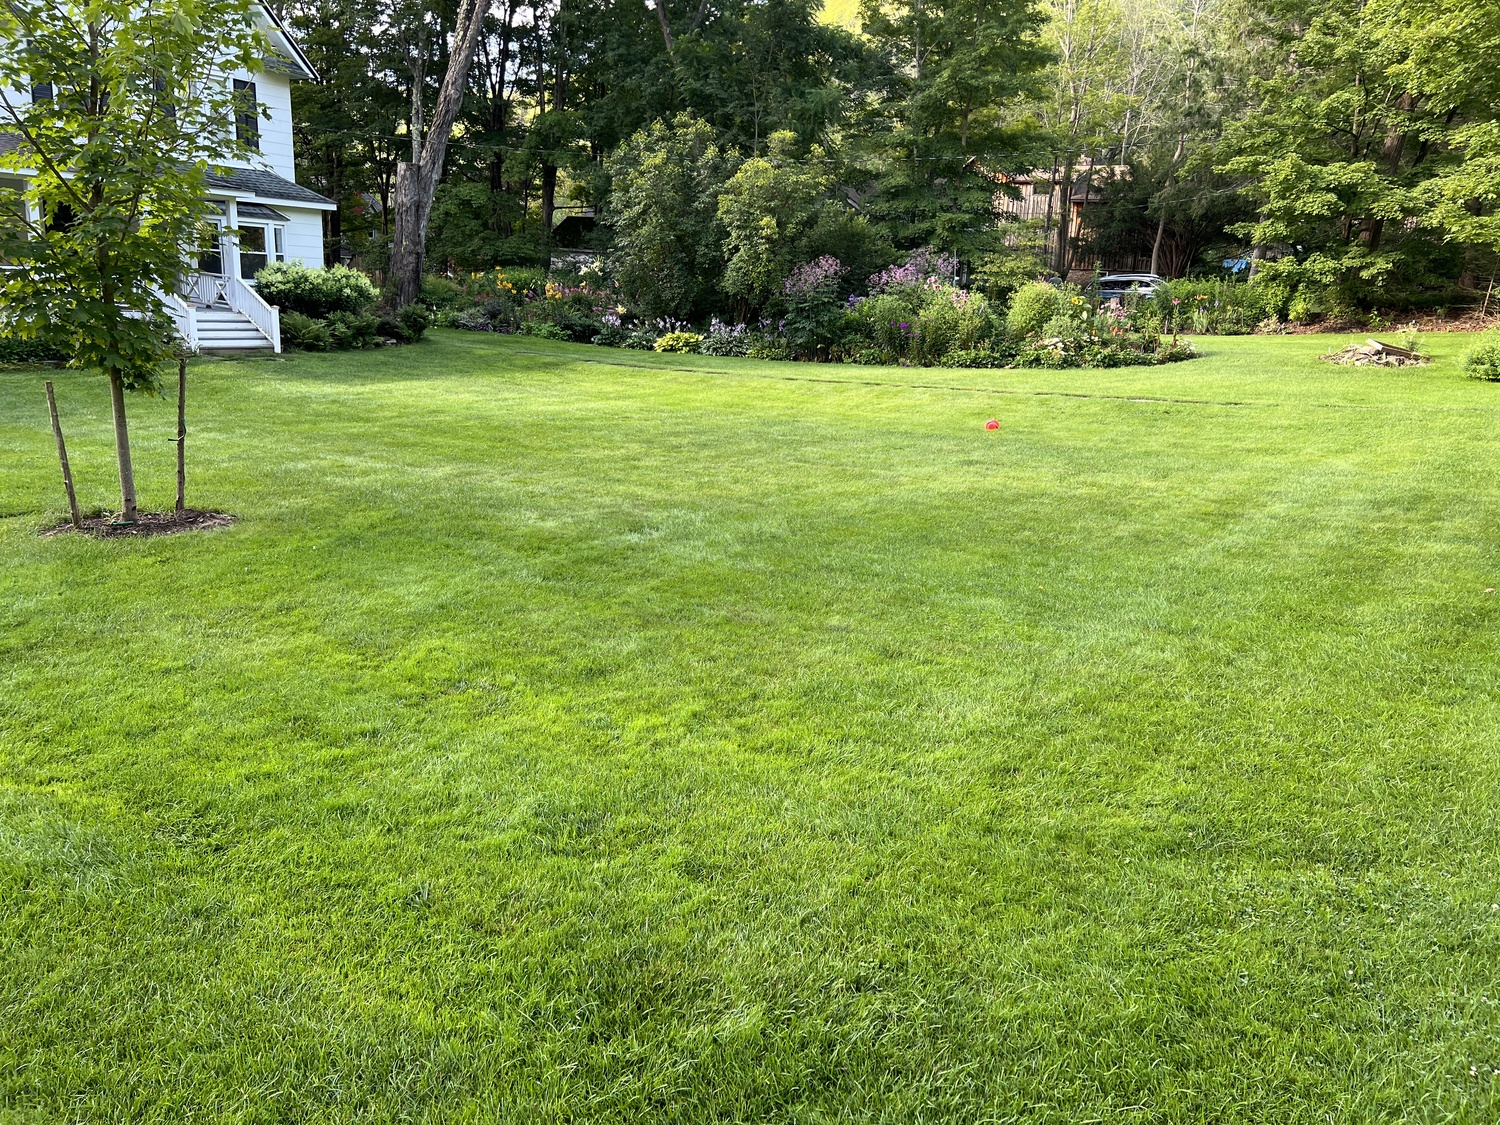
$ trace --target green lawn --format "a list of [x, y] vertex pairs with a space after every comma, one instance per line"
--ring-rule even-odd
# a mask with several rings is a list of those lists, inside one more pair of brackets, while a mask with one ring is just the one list
[[[240, 514], [234, 529], [136, 542], [37, 537], [65, 514], [38, 371], [0, 371], [0, 1121], [453, 1122], [1495, 1122], [1500, 1112], [1500, 652], [1500, 388], [1461, 377], [1462, 336], [1432, 340], [1438, 362], [1419, 370], [1342, 369], [1316, 362], [1329, 338], [1213, 339], [1193, 364], [1102, 372], [906, 370], [714, 361], [441, 332], [414, 349], [197, 365], [190, 394], [190, 502]], [[114, 496], [105, 388], [97, 377], [54, 373], [85, 507]], [[171, 504], [173, 403], [132, 401], [143, 504]]]

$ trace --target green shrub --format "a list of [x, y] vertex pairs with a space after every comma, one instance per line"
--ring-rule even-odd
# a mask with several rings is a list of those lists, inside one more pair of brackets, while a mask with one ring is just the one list
[[1500, 382], [1500, 331], [1489, 331], [1482, 336], [1464, 358], [1463, 369], [1469, 377], [1482, 380]]
[[974, 351], [989, 343], [998, 327], [985, 296], [950, 285], [928, 281], [920, 290], [920, 304], [908, 329], [902, 332], [898, 321], [896, 339], [905, 342], [901, 357], [923, 366], [943, 364], [946, 354], [955, 351]]
[[948, 352], [942, 359], [940, 366], [951, 368], [999, 368], [1009, 366], [1014, 358], [988, 349], [961, 349]]
[[606, 325], [601, 331], [592, 338], [591, 342], [598, 346], [622, 348], [627, 346], [627, 342], [632, 335], [631, 331], [618, 325]]
[[456, 329], [468, 331], [493, 332], [497, 330], [495, 324], [479, 309], [471, 309], [452, 315], [448, 320], [448, 326]]
[[370, 309], [378, 295], [374, 285], [364, 274], [343, 265], [321, 270], [294, 263], [273, 263], [256, 274], [256, 290], [269, 303], [282, 309], [316, 318], [324, 317], [333, 312], [358, 313]]
[[655, 330], [648, 327], [640, 327], [630, 332], [621, 346], [628, 349], [637, 350], [654, 350], [655, 344], [659, 334]]
[[763, 334], [755, 338], [749, 345], [746, 353], [750, 358], [782, 361], [793, 359], [791, 347], [783, 338], [769, 334]]
[[519, 331], [522, 325], [521, 310], [517, 299], [505, 292], [487, 299], [477, 311], [487, 320], [493, 330], [506, 333]]
[[709, 330], [698, 347], [701, 354], [717, 357], [743, 357], [747, 355], [751, 341], [747, 325], [729, 325], [714, 317]]
[[324, 351], [329, 349], [331, 345], [329, 326], [325, 322], [294, 311], [283, 311], [280, 316], [281, 337], [283, 346], [308, 351]]
[[698, 352], [703, 336], [696, 333], [685, 331], [674, 331], [666, 334], [657, 339], [654, 345], [654, 351], [662, 353], [676, 353], [685, 354]]
[[860, 301], [845, 313], [845, 336], [850, 351], [871, 351], [879, 355], [881, 363], [899, 362], [909, 355], [912, 345], [912, 335], [920, 313], [920, 289], [906, 288], [876, 295]]
[[[585, 302], [548, 300], [544, 302], [534, 302], [525, 309], [525, 316], [534, 323], [545, 323], [559, 330], [563, 334], [557, 338], [583, 343], [589, 342], [604, 329], [603, 319]], [[526, 333], [536, 335], [529, 327]]]
[[379, 320], [375, 315], [368, 313], [335, 312], [328, 314], [327, 325], [331, 347], [342, 350], [366, 348], [374, 344], [378, 334]]
[[431, 317], [426, 308], [420, 304], [413, 304], [397, 310], [394, 319], [401, 333], [389, 336], [403, 343], [415, 343], [421, 339], [431, 323]]
[[532, 322], [524, 326], [523, 333], [530, 337], [561, 342], [566, 342], [570, 340], [570, 335], [566, 330], [555, 324], [548, 322]]
[[1271, 316], [1280, 317], [1292, 300], [1290, 287], [1284, 282], [1272, 280], [1249, 282], [1200, 277], [1174, 280], [1158, 287], [1152, 299], [1140, 302], [1131, 318], [1136, 327], [1143, 327], [1143, 317], [1155, 315], [1158, 330], [1230, 335], [1250, 334]]
[[418, 301], [431, 311], [463, 308], [470, 303], [462, 285], [445, 277], [427, 276], [422, 279]]
[[1015, 340], [1039, 336], [1048, 322], [1061, 311], [1063, 294], [1058, 288], [1043, 282], [1029, 282], [1016, 290], [1006, 317], [1007, 332]]
[[57, 347], [37, 339], [0, 336], [0, 364], [21, 364], [28, 365], [50, 363], [60, 363], [66, 360], [66, 354]]
[[496, 271], [510, 282], [516, 293], [540, 296], [544, 291], [547, 279], [546, 271], [538, 268], [524, 267], [507, 267], [502, 270]]

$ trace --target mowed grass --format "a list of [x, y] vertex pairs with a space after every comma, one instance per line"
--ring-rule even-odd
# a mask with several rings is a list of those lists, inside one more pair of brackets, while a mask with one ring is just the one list
[[[758, 364], [442, 333], [413, 349], [195, 365], [190, 392], [190, 503], [239, 514], [234, 529], [136, 542], [37, 536], [65, 514], [38, 371], [0, 372], [0, 1122], [1493, 1122], [1500, 1113], [1500, 594], [1500, 389], [1461, 377], [1462, 336], [1432, 340], [1438, 362], [1418, 370], [1346, 370], [1317, 362], [1328, 338], [1208, 340], [1201, 362], [1108, 372], [948, 371]], [[95, 376], [53, 373], [86, 507], [110, 506], [114, 486], [105, 389]], [[131, 402], [143, 501], [171, 504], [173, 403]]]

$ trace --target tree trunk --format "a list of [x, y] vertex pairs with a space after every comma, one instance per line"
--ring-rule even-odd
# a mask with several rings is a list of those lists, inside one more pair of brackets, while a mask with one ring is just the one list
[[552, 235], [555, 211], [555, 198], [558, 168], [553, 163], [543, 165], [541, 187], [541, 205], [543, 233], [543, 252], [545, 269], [551, 269]]
[[1065, 158], [1059, 183], [1059, 192], [1058, 233], [1053, 266], [1056, 274], [1066, 282], [1071, 263], [1071, 230], [1072, 208], [1071, 200], [1074, 177], [1074, 160], [1071, 154]]
[[121, 494], [121, 505], [120, 522], [129, 524], [136, 522], [138, 515], [126, 413], [124, 382], [118, 370], [107, 371], [109, 379], [116, 448]]
[[397, 282], [396, 304], [404, 306], [414, 303], [419, 295], [425, 256], [425, 237], [436, 187], [441, 176], [448, 143], [456, 117], [461, 107], [472, 61], [488, 6], [488, 0], [465, 0], [459, 10], [452, 48], [437, 103], [423, 143], [420, 161], [397, 165], [394, 233], [391, 272]]
[[1266, 253], [1261, 245], [1252, 246], [1248, 274], [1248, 280], [1254, 280], [1258, 275]]
[[422, 143], [424, 124], [424, 113], [423, 94], [425, 82], [425, 36], [419, 36], [417, 50], [413, 65], [413, 79], [411, 97], [410, 129], [411, 139], [411, 163], [419, 163], [422, 155]]
[[1167, 224], [1167, 213], [1164, 201], [1156, 234], [1154, 238], [1149, 273], [1160, 276], [1159, 268], [1162, 248], [1164, 243]]
[[397, 164], [394, 198], [394, 236], [389, 272], [397, 285], [396, 301], [399, 307], [413, 303], [419, 295], [424, 262], [425, 227], [419, 167], [408, 162]]
[[667, 53], [671, 54], [673, 47], [673, 42], [665, 6], [666, 0], [654, 0], [654, 6], [658, 19]]
[[1166, 232], [1170, 194], [1176, 171], [1184, 153], [1186, 140], [1186, 135], [1180, 132], [1167, 177], [1164, 182], [1161, 200], [1161, 213], [1159, 218], [1158, 229], [1154, 240], [1150, 270], [1152, 274], [1161, 274], [1158, 267]]

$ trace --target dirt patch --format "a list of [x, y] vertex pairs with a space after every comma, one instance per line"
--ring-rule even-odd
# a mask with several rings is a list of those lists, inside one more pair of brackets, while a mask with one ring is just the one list
[[[133, 524], [121, 524], [115, 516], [103, 515], [83, 519], [81, 533], [98, 538], [139, 537], [174, 534], [183, 532], [212, 530], [230, 526], [237, 522], [238, 517], [230, 514], [191, 509], [178, 513], [141, 513]], [[43, 538], [75, 531], [70, 522], [41, 531]]]
[[[1424, 333], [1475, 332], [1500, 326], [1500, 315], [1493, 311], [1500, 300], [1491, 303], [1487, 314], [1479, 309], [1457, 310], [1444, 313], [1416, 313], [1385, 309], [1381, 314], [1387, 330], [1413, 325], [1417, 331]], [[1285, 324], [1279, 333], [1289, 335], [1344, 334], [1371, 330], [1367, 319], [1325, 319], [1312, 324]]]

